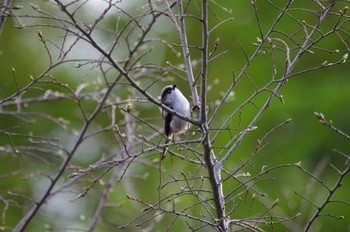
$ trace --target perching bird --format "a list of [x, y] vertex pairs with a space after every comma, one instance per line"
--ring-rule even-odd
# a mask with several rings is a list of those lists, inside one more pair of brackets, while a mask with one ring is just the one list
[[[190, 103], [182, 93], [181, 91], [176, 88], [176, 85], [169, 85], [164, 87], [161, 93], [161, 102], [165, 105], [177, 112], [185, 116], [190, 117], [191, 112], [190, 107]], [[163, 109], [161, 109], [162, 116], [164, 125], [164, 132], [167, 137], [165, 144], [168, 144], [171, 138], [176, 134], [180, 134], [186, 132], [190, 127], [190, 123], [170, 113]], [[161, 159], [164, 159], [166, 153], [167, 145], [163, 150]]]

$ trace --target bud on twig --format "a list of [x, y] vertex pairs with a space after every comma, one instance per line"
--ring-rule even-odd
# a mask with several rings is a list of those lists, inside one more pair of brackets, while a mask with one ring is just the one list
[[348, 56], [347, 52], [346, 54], [344, 54], [341, 60], [341, 63], [345, 63], [348, 57]]

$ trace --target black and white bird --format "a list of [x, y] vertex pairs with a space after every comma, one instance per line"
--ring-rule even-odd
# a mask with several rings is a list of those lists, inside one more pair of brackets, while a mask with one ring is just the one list
[[[176, 88], [176, 85], [169, 85], [164, 87], [161, 93], [161, 102], [168, 107], [172, 109], [178, 113], [187, 117], [190, 117], [191, 112], [190, 107], [190, 103], [178, 88]], [[165, 144], [168, 144], [169, 142], [175, 134], [180, 134], [186, 132], [190, 127], [190, 123], [170, 113], [163, 109], [161, 109], [162, 116], [164, 125], [164, 132], [167, 138]], [[162, 157], [160, 158], [164, 159], [166, 154], [167, 146], [165, 146], [163, 150]]]

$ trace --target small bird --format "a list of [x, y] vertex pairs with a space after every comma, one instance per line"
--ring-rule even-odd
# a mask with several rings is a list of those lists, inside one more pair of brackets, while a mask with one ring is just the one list
[[[169, 85], [164, 87], [161, 93], [161, 102], [168, 107], [181, 114], [185, 116], [190, 117], [191, 112], [190, 107], [190, 103], [182, 93], [181, 91], [176, 88], [176, 85]], [[171, 138], [176, 134], [180, 134], [186, 132], [190, 127], [190, 123], [170, 113], [163, 109], [161, 111], [162, 116], [164, 125], [164, 131], [167, 138], [164, 144], [168, 144]], [[166, 153], [167, 145], [163, 150], [161, 159], [164, 159]]]

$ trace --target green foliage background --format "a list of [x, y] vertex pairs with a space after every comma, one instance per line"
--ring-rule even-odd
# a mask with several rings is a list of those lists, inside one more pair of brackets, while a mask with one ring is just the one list
[[[292, 77], [279, 94], [283, 95], [284, 104], [275, 99], [254, 130], [243, 142], [226, 165], [225, 169], [230, 170], [238, 165], [254, 151], [257, 141], [278, 124], [290, 118], [291, 122], [277, 130], [269, 136], [267, 145], [258, 155], [251, 166], [245, 167], [245, 173], [258, 174], [264, 166], [271, 167], [278, 164], [302, 162], [307, 170], [317, 173], [331, 187], [338, 176], [329, 164], [344, 168], [344, 159], [334, 152], [335, 148], [349, 155], [350, 143], [319, 123], [313, 112], [321, 112], [339, 128], [350, 135], [350, 96], [349, 63]], [[219, 3], [233, 11], [227, 14], [212, 4], [209, 28], [231, 16], [235, 19], [216, 29], [210, 37], [209, 46], [213, 48], [215, 40], [219, 39], [218, 52], [228, 51], [224, 55], [210, 63], [208, 71], [208, 82], [212, 89], [208, 93], [208, 104], [213, 106], [232, 81], [232, 73], [238, 73], [246, 62], [240, 43], [249, 56], [254, 50], [259, 31], [250, 1], [224, 1]], [[51, 28], [44, 27], [17, 29], [18, 22], [13, 18], [8, 18], [0, 37], [0, 100], [16, 92], [13, 68], [20, 87], [29, 83], [31, 75], [35, 76], [48, 66], [48, 58], [37, 34], [39, 29], [47, 38], [59, 40], [61, 34]], [[21, 155], [21, 151], [11, 154], [0, 152], [0, 196], [7, 197], [13, 193], [20, 193], [21, 196], [11, 196], [18, 207], [10, 207], [0, 221], [0, 226], [14, 227], [27, 211], [30, 204], [22, 195], [36, 199], [40, 196], [36, 189], [46, 185], [49, 181], [41, 175], [54, 175], [60, 161], [59, 157], [46, 154]], [[313, 206], [296, 195], [294, 191], [314, 199], [317, 204], [327, 194], [318, 183], [311, 183], [310, 178], [295, 168], [279, 169], [265, 176], [263, 182], [257, 186], [260, 191], [266, 193], [267, 197], [256, 197], [251, 214], [264, 208], [262, 202], [268, 204], [279, 198], [278, 205], [281, 215], [291, 217], [300, 212], [301, 216], [296, 219], [303, 225], [314, 210]], [[107, 208], [103, 216], [103, 222], [97, 231], [108, 231], [127, 222], [140, 212], [141, 207], [126, 198], [130, 191], [136, 196], [141, 196], [145, 201], [153, 202], [157, 199], [158, 171], [153, 165], [145, 166], [135, 164], [130, 167], [131, 177], [116, 185], [110, 197], [111, 202], [120, 205], [116, 208]], [[97, 184], [87, 198], [77, 199], [77, 194], [89, 184], [82, 180], [67, 194], [42, 209], [42, 214], [36, 218], [27, 231], [57, 230], [62, 227], [86, 228], [97, 204], [98, 194], [104, 189]], [[31, 133], [36, 136], [59, 138], [59, 143], [68, 148], [74, 139], [74, 133], [67, 132], [50, 121], [24, 116], [26, 120], [3, 113], [7, 111], [16, 112], [18, 108], [11, 106], [0, 109], [0, 130], [9, 130], [15, 133]], [[85, 141], [74, 157], [74, 163], [83, 169], [97, 160], [102, 155], [120, 149], [114, 142], [111, 131]], [[23, 112], [45, 112], [68, 123], [69, 127], [78, 130], [81, 126], [81, 115], [71, 101], [60, 101], [29, 104], [21, 108]], [[99, 85], [99, 71], [88, 67], [76, 68], [72, 62], [56, 68], [51, 74], [73, 88], [81, 83], [89, 83], [87, 90], [101, 89], [104, 85]], [[349, 52], [334, 35], [319, 44], [336, 53], [318, 51], [305, 55], [297, 65], [296, 70], [302, 70], [325, 62], [336, 62]], [[317, 220], [314, 231], [350, 231], [350, 207], [342, 204], [332, 204], [324, 211], [344, 216], [343, 221], [325, 217]], [[254, 90], [251, 82], [247, 79], [238, 82], [231, 100], [227, 102], [217, 117], [213, 127], [217, 129], [233, 109], [240, 105]], [[260, 88], [271, 76], [271, 62], [267, 54], [257, 57], [247, 72]], [[157, 44], [150, 55], [143, 58], [142, 63], [153, 62], [164, 65], [167, 61], [177, 66], [182, 63], [182, 57], [176, 57], [166, 46], [162, 47]], [[141, 103], [134, 106], [139, 115], [158, 128], [162, 127], [158, 109], [153, 104]], [[168, 174], [179, 175], [180, 170], [189, 175], [198, 172], [205, 176], [205, 170], [198, 170], [192, 165], [180, 160], [174, 159], [163, 164]], [[179, 43], [177, 34], [168, 19], [161, 18], [152, 36]], [[258, 5], [263, 30], [265, 33], [279, 12], [262, 0]], [[101, 44], [112, 39], [116, 16], [108, 14], [96, 35]], [[201, 28], [197, 21], [189, 19], [186, 23], [190, 44], [199, 46], [201, 42]], [[41, 96], [47, 89], [67, 93], [66, 89], [50, 84], [43, 83], [26, 93], [25, 97]], [[7, 146], [12, 142], [20, 147], [30, 143], [25, 137], [15, 136], [11, 138], [0, 133], [0, 146]], [[335, 197], [349, 201], [350, 180], [348, 175]], [[242, 112], [242, 125], [246, 125], [259, 110], [252, 105], [244, 108]], [[241, 203], [230, 218], [246, 218], [251, 200]], [[284, 18], [278, 26], [286, 32], [292, 32], [297, 29], [292, 20]], [[93, 19], [94, 12], [89, 7], [78, 16], [87, 24]], [[277, 76], [283, 75], [284, 58], [281, 54], [276, 54]], [[59, 14], [50, 1], [35, 1], [41, 8]], [[315, 19], [305, 12], [290, 12], [296, 17], [300, 17], [310, 24], [315, 23]], [[167, 82], [157, 84], [148, 91], [156, 97], [163, 86], [174, 81], [170, 76]], [[311, 1], [296, 1], [294, 8], [316, 8], [316, 4]], [[92, 127], [107, 126], [109, 122], [105, 115], [99, 115]], [[23, 13], [33, 13], [27, 1], [17, 1]], [[175, 80], [180, 89], [189, 97], [190, 92], [185, 81]], [[223, 146], [227, 142], [228, 134], [223, 133], [218, 137], [215, 146]], [[86, 50], [80, 55], [98, 57], [92, 48], [86, 45]], [[184, 221], [176, 221], [172, 231], [187, 228]], [[126, 100], [130, 96], [129, 90], [118, 91], [118, 98]], [[264, 102], [266, 95], [262, 94], [253, 102], [260, 108]], [[229, 193], [238, 184], [233, 182], [225, 185], [224, 192]], [[90, 114], [96, 103], [87, 100], [84, 105]], [[195, 0], [187, 10], [195, 15], [198, 10], [194, 5], [201, 3]], [[190, 204], [194, 200], [189, 197], [178, 203], [180, 208]], [[144, 136], [150, 135], [154, 131], [139, 129], [135, 133]], [[171, 219], [167, 218], [154, 228], [159, 230], [169, 223]], [[199, 59], [200, 53], [197, 49], [191, 49], [192, 59]], [[149, 76], [139, 80], [144, 87], [152, 80]], [[231, 129], [237, 127], [238, 122], [236, 117], [230, 124]], [[128, 6], [127, 11], [136, 15], [135, 6]], [[118, 111], [118, 123], [123, 123], [123, 113]], [[330, 20], [323, 26], [330, 29], [334, 22]], [[173, 186], [164, 190], [164, 193], [175, 191]], [[200, 72], [200, 66], [195, 66], [195, 76]], [[201, 210], [199, 206], [191, 210], [195, 214]], [[277, 225], [276, 230], [285, 230], [284, 225]], [[0, 200], [0, 211], [7, 207]], [[156, 159], [156, 155], [152, 152], [148, 160]], [[336, 6], [342, 10], [347, 2]], [[17, 171], [21, 175], [4, 175]], [[283, 7], [285, 1], [275, 1]], [[125, 56], [122, 50], [116, 56]], [[67, 176], [76, 170], [67, 170]], [[99, 176], [97, 171], [93, 176]]]

